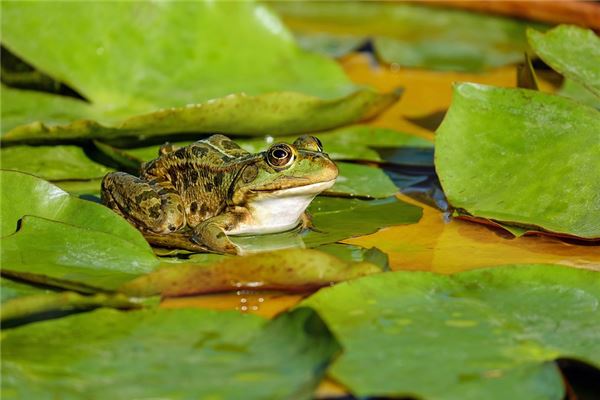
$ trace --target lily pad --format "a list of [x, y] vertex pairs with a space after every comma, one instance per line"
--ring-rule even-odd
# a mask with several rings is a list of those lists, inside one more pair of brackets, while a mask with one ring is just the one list
[[185, 399], [190, 398], [258, 399], [273, 398], [309, 399], [327, 364], [340, 347], [315, 313], [306, 309], [286, 314], [270, 322], [257, 316], [197, 309], [162, 309], [127, 312], [103, 309], [89, 313], [33, 324], [3, 332], [2, 397], [6, 399], [26, 398], [30, 399], [149, 398]]
[[160, 263], [146, 244], [146, 248], [140, 247], [128, 240], [113, 234], [32, 216], [25, 216], [22, 220], [20, 229], [16, 233], [2, 238], [0, 251], [2, 262], [3, 273], [15, 277], [19, 277], [33, 282], [48, 284], [85, 291], [102, 290], [113, 290], [121, 284], [142, 274], [150, 272]]
[[299, 43], [309, 49], [327, 52], [331, 49], [335, 50], [334, 56], [339, 56], [339, 50], [352, 40], [359, 44], [361, 39], [372, 38], [375, 51], [384, 61], [402, 66], [458, 71], [478, 71], [518, 62], [527, 48], [525, 30], [527, 26], [544, 27], [539, 24], [477, 13], [419, 5], [388, 2], [278, 2], [270, 5], [283, 17], [284, 21], [299, 37]]
[[303, 249], [289, 249], [240, 257], [228, 258], [220, 262], [206, 266], [182, 263], [171, 267], [165, 267], [147, 275], [138, 278], [122, 286], [119, 291], [133, 297], [141, 297], [159, 294], [165, 297], [171, 297], [246, 289], [259, 290], [277, 290], [297, 292], [309, 291], [338, 282], [353, 279], [375, 273], [382, 272], [380, 268], [368, 262], [347, 262], [322, 251]]
[[571, 25], [561, 25], [544, 33], [531, 29], [527, 31], [528, 40], [535, 53], [545, 62], [558, 72], [582, 85], [600, 98], [600, 63], [600, 38], [591, 30]]
[[[157, 137], [163, 138], [188, 136], [195, 139], [200, 135], [217, 132], [238, 135], [281, 135], [325, 130], [371, 118], [398, 100], [400, 93], [380, 94], [369, 89], [359, 90], [347, 96], [329, 100], [292, 92], [280, 92], [251, 96], [241, 93], [185, 106], [165, 108], [123, 119], [103, 121], [97, 110], [80, 102], [77, 107], [70, 107], [75, 100], [55, 100], [53, 95], [15, 90], [2, 87], [2, 98], [11, 104], [9, 110], [3, 110], [3, 120], [7, 120], [2, 139], [3, 144], [25, 143], [40, 144], [50, 144], [98, 139], [108, 143], [129, 144]], [[30, 112], [40, 104], [41, 110]], [[77, 114], [68, 114], [72, 108]]]
[[[395, 272], [368, 277], [322, 290], [302, 303], [299, 307], [312, 307], [320, 314], [342, 345], [344, 352], [328, 370], [331, 377], [345, 386], [356, 396], [409, 397], [444, 399], [562, 399], [564, 392], [561, 375], [552, 360], [568, 356], [600, 367], [600, 339], [597, 328], [600, 323], [600, 275], [594, 272], [549, 265], [516, 265], [473, 271], [447, 276], [421, 272]], [[378, 368], [363, 368], [374, 364]]]
[[597, 203], [600, 190], [600, 164], [597, 159], [600, 152], [600, 112], [563, 97], [529, 90], [500, 88], [464, 83], [455, 86], [452, 104], [436, 136], [436, 169], [449, 204], [472, 215], [510, 224], [588, 239], [600, 239], [600, 208]]
[[[137, 140], [157, 135], [180, 133], [216, 132], [247, 134], [283, 134], [327, 129], [371, 117], [397, 99], [397, 94], [381, 95], [369, 90], [357, 90], [336, 63], [319, 55], [309, 53], [298, 48], [289, 32], [266, 6], [252, 2], [206, 2], [147, 3], [27, 3], [11, 2], [3, 8], [3, 45], [30, 64], [81, 93], [89, 102], [60, 98], [51, 94], [33, 93], [3, 88], [3, 99], [12, 105], [2, 114], [5, 118], [3, 142], [45, 143], [70, 140], [127, 138]], [[32, 32], [46, 33], [32, 36]]]
[[398, 188], [386, 174], [382, 169], [366, 165], [338, 162], [339, 175], [334, 185], [324, 193], [333, 196], [339, 195], [344, 196], [370, 198], [383, 198], [392, 196], [398, 192]]
[[42, 146], [38, 147], [28, 146], [14, 146], [0, 149], [0, 156], [2, 160], [2, 169], [15, 170], [35, 175], [48, 180], [85, 180], [97, 178], [101, 178], [113, 170], [103, 165], [95, 162], [88, 158], [82, 148], [75, 146], [63, 146]]
[[119, 237], [137, 247], [149, 252], [150, 248], [142, 235], [125, 220], [109, 209], [99, 204], [79, 199], [70, 195], [49, 182], [28, 174], [12, 171], [0, 170], [0, 178], [2, 183], [1, 200], [1, 210], [2, 220], [0, 236], [4, 237], [17, 231], [17, 222], [24, 216], [29, 215], [36, 216], [76, 226], [85, 229], [94, 230]]
[[422, 212], [421, 208], [401, 201], [394, 197], [376, 200], [364, 200], [327, 197], [318, 197], [310, 204], [309, 209], [315, 229], [304, 234], [303, 240], [306, 245], [311, 247], [334, 242], [349, 238], [373, 233], [383, 228], [395, 225], [415, 223], [421, 218]]
[[123, 309], [136, 308], [140, 306], [121, 294], [104, 294], [102, 293], [89, 296], [83, 295], [73, 292], [65, 291], [67, 292], [39, 294], [20, 297], [3, 302], [0, 312], [0, 321], [4, 322], [12, 320], [27, 318], [49, 312], [62, 312], [86, 310], [101, 307], [107, 307]]
[[52, 293], [52, 290], [45, 288], [31, 285], [23, 282], [11, 280], [4, 277], [0, 277], [0, 296], [2, 304], [7, 301], [10, 300], [25, 296], [43, 294]]
[[1, 254], [3, 274], [39, 283], [49, 284], [88, 292], [100, 289], [111, 290], [122, 283], [144, 273], [151, 271], [159, 262], [140, 232], [115, 213], [102, 205], [76, 198], [47, 182], [31, 175], [12, 171], [1, 171], [2, 187], [2, 225]]

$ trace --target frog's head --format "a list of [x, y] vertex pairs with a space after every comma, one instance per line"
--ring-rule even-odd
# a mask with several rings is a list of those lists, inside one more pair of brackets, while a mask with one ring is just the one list
[[321, 142], [317, 138], [305, 135], [297, 139], [293, 144], [281, 143], [274, 144], [267, 150], [259, 154], [254, 160], [243, 167], [234, 186], [234, 192], [246, 198], [246, 194], [251, 194], [251, 197], [260, 197], [268, 194], [271, 198], [275, 195], [284, 197], [290, 194], [311, 194], [315, 195], [331, 187], [338, 175], [338, 170], [336, 165], [323, 150]]

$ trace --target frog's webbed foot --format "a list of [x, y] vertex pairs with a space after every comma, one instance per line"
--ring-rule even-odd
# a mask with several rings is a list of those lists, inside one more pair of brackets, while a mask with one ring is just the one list
[[226, 231], [231, 229], [239, 220], [239, 215], [232, 213], [225, 213], [204, 221], [194, 228], [194, 233], [191, 239], [195, 244], [208, 247], [210, 250], [222, 253], [240, 255], [243, 253], [241, 248], [232, 242], [227, 236]]
[[302, 230], [311, 230], [311, 231], [323, 233], [324, 232], [315, 227], [312, 221], [312, 217], [309, 212], [305, 211], [301, 216], [301, 224], [300, 226]]
[[183, 233], [177, 232], [166, 234], [160, 234], [149, 232], [142, 232], [146, 240], [153, 246], [174, 249], [181, 249], [197, 253], [201, 253], [214, 252], [206, 246], [195, 243], [191, 241], [191, 232], [187, 232]]

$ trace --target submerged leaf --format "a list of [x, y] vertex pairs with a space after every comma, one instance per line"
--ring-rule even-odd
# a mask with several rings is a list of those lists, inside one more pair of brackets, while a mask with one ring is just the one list
[[[365, 278], [319, 291], [299, 305], [313, 308], [318, 311], [342, 345], [344, 352], [332, 365], [329, 374], [359, 397], [383, 396], [447, 399], [561, 399], [564, 393], [561, 375], [552, 361], [559, 357], [573, 358], [600, 366], [600, 337], [597, 329], [600, 323], [600, 275], [595, 272], [548, 265], [515, 265], [474, 271], [447, 276], [421, 272], [395, 272]], [[365, 369], [364, 365], [377, 365], [377, 368]]]
[[[391, 2], [279, 2], [269, 4], [281, 14], [287, 25], [299, 35], [299, 43], [309, 49], [324, 50], [335, 49], [335, 56], [339, 56], [339, 48], [350, 40], [372, 38], [376, 53], [385, 61], [402, 66], [459, 71], [477, 71], [518, 62], [527, 48], [525, 30], [528, 25], [542, 25], [490, 15], [411, 4], [402, 4]], [[337, 42], [341, 45], [331, 45]]]
[[591, 30], [571, 25], [561, 25], [544, 33], [530, 29], [527, 33], [529, 42], [536, 54], [556, 71], [584, 86], [598, 97], [600, 97], [600, 55], [600, 38]]
[[279, 290], [301, 292], [312, 290], [338, 282], [380, 272], [380, 268], [368, 262], [348, 262], [326, 253], [315, 250], [299, 249], [289, 249], [240, 257], [234, 257], [206, 266], [199, 266], [195, 264], [180, 264], [170, 267], [164, 267], [154, 272], [136, 279], [122, 286], [118, 291], [136, 297], [151, 296], [157, 294], [167, 297], [240, 290], [241, 289], [264, 290]]
[[562, 97], [528, 90], [498, 88], [466, 83], [455, 86], [453, 103], [436, 135], [436, 167], [442, 186], [450, 204], [475, 216], [542, 230], [589, 239], [600, 239], [600, 211], [599, 205], [600, 181], [600, 164], [597, 159], [600, 152], [600, 112]]
[[220, 312], [197, 309], [170, 310], [166, 309], [126, 312], [105, 309], [88, 313], [34, 324], [2, 332], [2, 398], [50, 399], [129, 398], [163, 398], [176, 399], [199, 398], [248, 399], [282, 398], [309, 399], [327, 364], [339, 348], [335, 340], [315, 313], [306, 309], [288, 313], [272, 321], [236, 312]]
[[0, 149], [0, 154], [3, 169], [20, 171], [34, 175], [49, 180], [85, 180], [97, 178], [101, 178], [113, 170], [103, 165], [95, 162], [89, 159], [81, 148], [76, 146], [68, 146], [42, 146], [38, 147], [28, 146], [14, 146]]

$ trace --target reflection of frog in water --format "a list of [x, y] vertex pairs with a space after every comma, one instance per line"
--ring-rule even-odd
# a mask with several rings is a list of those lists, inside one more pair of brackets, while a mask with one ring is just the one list
[[143, 165], [139, 178], [123, 172], [109, 173], [102, 182], [102, 199], [105, 204], [121, 215], [149, 237], [161, 237], [192, 228], [192, 241], [214, 251], [237, 254], [240, 250], [226, 235], [274, 233], [289, 230], [299, 225], [309, 223], [304, 211], [315, 196], [333, 185], [338, 174], [337, 167], [323, 151], [320, 141], [312, 136], [301, 136], [292, 145], [281, 143], [272, 145], [267, 151], [256, 154], [251, 154], [223, 135], [215, 135], [178, 149], [170, 145], [161, 146], [158, 158]]

